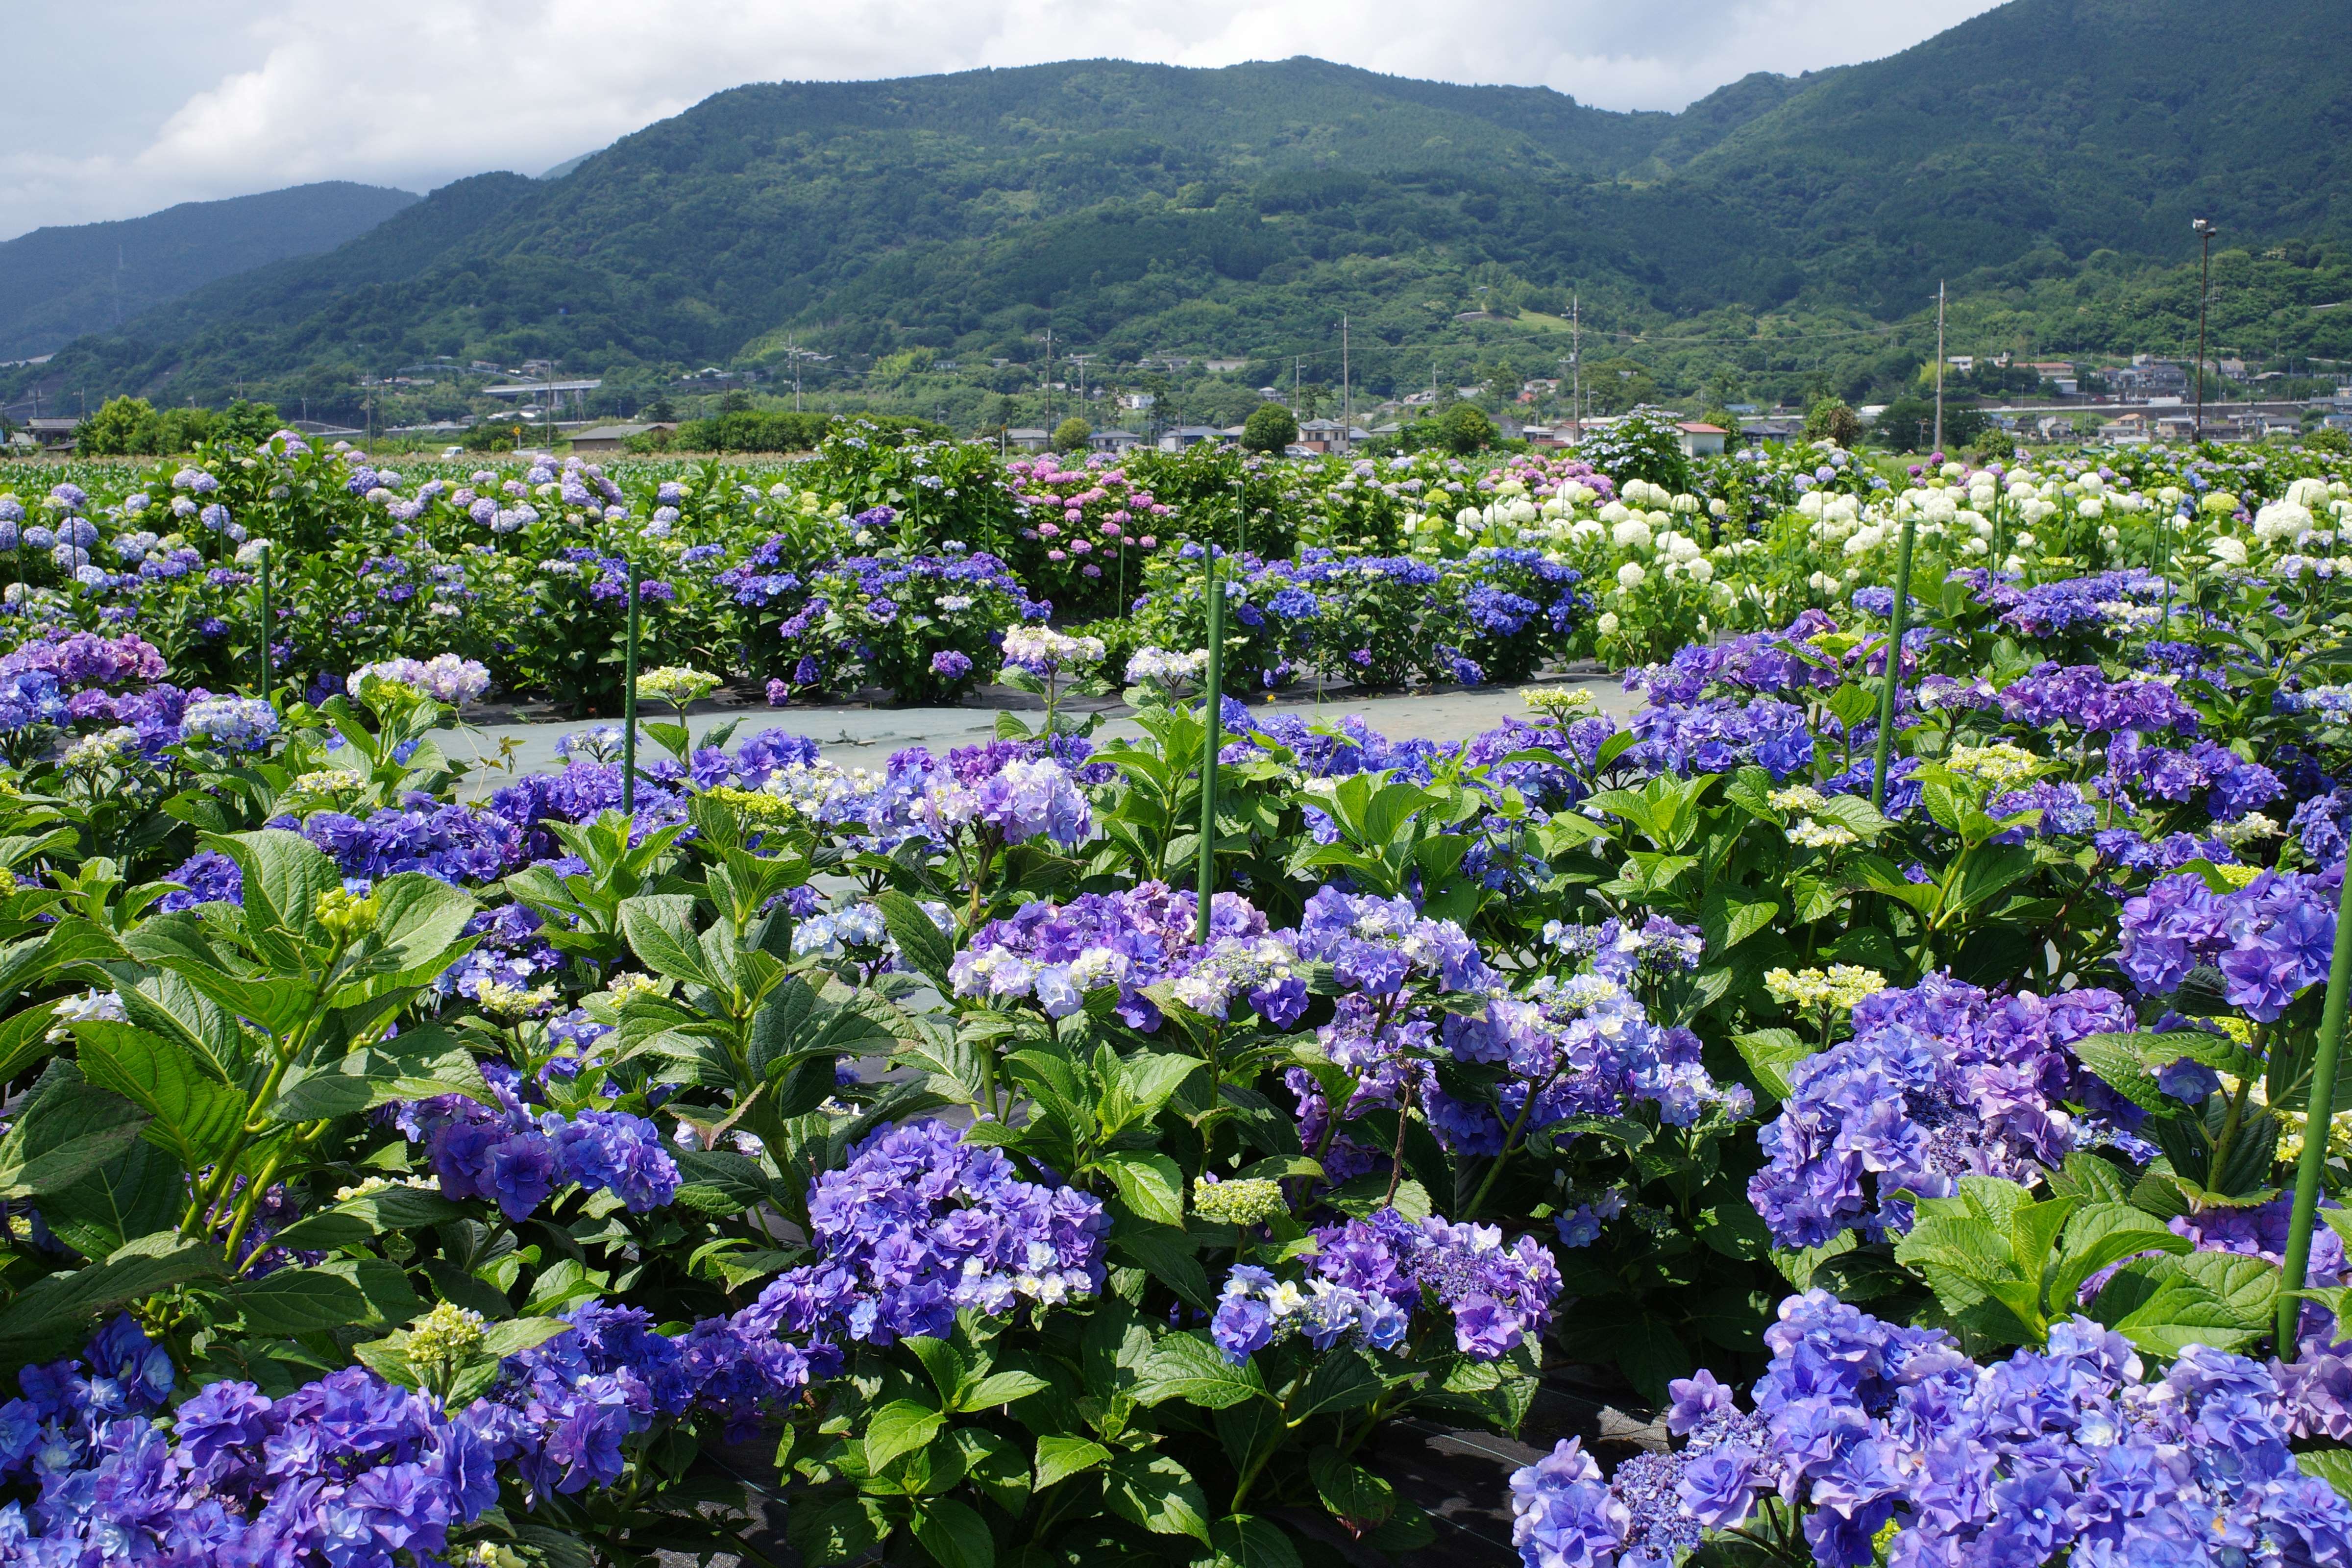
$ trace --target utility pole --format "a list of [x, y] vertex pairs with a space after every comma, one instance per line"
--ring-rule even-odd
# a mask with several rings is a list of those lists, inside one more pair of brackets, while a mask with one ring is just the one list
[[1943, 447], [1944, 414], [1945, 323], [1946, 289], [1944, 282], [1939, 279], [1936, 375], [1936, 396], [1934, 438], [1931, 451], [1940, 453]]
[[1085, 374], [1087, 364], [1096, 355], [1088, 354], [1067, 356], [1070, 362], [1078, 367], [1078, 415], [1087, 418], [1086, 407]]
[[1572, 293], [1571, 318], [1571, 361], [1573, 368], [1573, 404], [1571, 416], [1571, 445], [1580, 444], [1581, 397], [1580, 382], [1580, 294]]
[[1052, 376], [1051, 373], [1053, 361], [1052, 329], [1049, 325], [1045, 332], [1045, 373], [1040, 385], [1045, 405], [1045, 425], [1050, 433], [1053, 425], [1052, 413]]
[[1349, 318], [1343, 311], [1342, 331], [1343, 387], [1342, 428], [1339, 445], [1342, 450], [1348, 449], [1350, 442], [1349, 432], [1352, 428], [1351, 391], [1349, 364]]
[[2218, 230], [2208, 218], [2193, 219], [2193, 230], [2200, 237], [2201, 244], [2200, 320], [2198, 352], [2194, 374], [2196, 384], [2196, 407], [2193, 439], [2198, 445], [2202, 443], [2203, 376], [2205, 366], [2207, 327], [2207, 306], [2210, 296], [2210, 246]]

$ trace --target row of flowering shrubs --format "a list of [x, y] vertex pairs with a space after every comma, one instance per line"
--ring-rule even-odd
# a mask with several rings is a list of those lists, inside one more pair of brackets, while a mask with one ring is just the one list
[[604, 712], [616, 706], [633, 567], [649, 666], [688, 665], [802, 698], [880, 689], [903, 700], [952, 700], [993, 674], [998, 639], [1023, 620], [1095, 624], [1114, 647], [1203, 647], [1202, 551], [1213, 544], [1245, 557], [1226, 662], [1240, 690], [1306, 681], [1515, 680], [1547, 661], [1646, 664], [1718, 634], [1782, 626], [1806, 609], [1843, 612], [1856, 590], [1884, 590], [1906, 520], [1927, 578], [1979, 569], [2029, 582], [2089, 580], [2118, 571], [2262, 574], [2292, 594], [2342, 569], [2336, 541], [2352, 496], [2336, 460], [2284, 448], [2214, 458], [2155, 449], [1987, 466], [1927, 465], [1891, 474], [1826, 444], [1757, 448], [1701, 464], [1686, 492], [1561, 457], [1519, 456], [1484, 465], [1437, 457], [1270, 462], [1200, 450], [1070, 465], [847, 426], [814, 458], [764, 468], [544, 459], [488, 467], [383, 462], [283, 434], [256, 448], [223, 447], [144, 469], [89, 463], [0, 477], [0, 580], [12, 638], [32, 626], [136, 631], [181, 669], [220, 687], [253, 679], [266, 605], [272, 667], [289, 696], [313, 699], [362, 660], [453, 652], [484, 664], [499, 691]]
[[[1664, 1441], [1571, 1439], [1496, 1486], [1528, 1568], [1709, 1560], [1861, 1564], [2335, 1562], [2352, 1557], [2352, 1342], [2342, 1328], [2352, 1138], [2310, 1089], [2345, 873], [2352, 739], [2328, 479], [2298, 473], [2256, 507], [2244, 472], [2187, 472], [2168, 574], [2119, 553], [2077, 573], [1975, 531], [2083, 527], [2082, 505], [1936, 469], [1882, 493], [1825, 460], [1824, 531], [1905, 505], [1927, 539], [1899, 649], [1883, 581], [1836, 582], [1766, 626], [1680, 643], [1629, 670], [1633, 717], [1538, 686], [1526, 714], [1455, 745], [1222, 702], [1214, 823], [1203, 835], [1199, 554], [1166, 547], [1140, 583], [1135, 655], [1046, 624], [1002, 539], [912, 550], [898, 504], [868, 492], [830, 554], [728, 559], [711, 584], [812, 688], [1002, 678], [1046, 700], [991, 743], [845, 768], [783, 728], [705, 745], [651, 722], [631, 782], [610, 731], [569, 737], [555, 772], [470, 777], [446, 732], [507, 678], [457, 638], [381, 647], [265, 697], [201, 642], [165, 638], [154, 579], [19, 593], [0, 665], [0, 1563], [607, 1563], [745, 1549], [744, 1480], [782, 1502], [792, 1545], [811, 1563], [1125, 1559], [1302, 1567], [1336, 1540], [1406, 1553], [1444, 1529], [1379, 1458], [1398, 1420], [1516, 1433], [1563, 1364], [1664, 1415]], [[1438, 551], [1378, 468], [1341, 504], [1400, 520], [1401, 543], [1229, 559], [1242, 680], [1496, 679], [1627, 631], [1655, 580], [1724, 603], [1707, 510], [1532, 458], [1468, 479]], [[2329, 1195], [2291, 1333], [2275, 1339], [2294, 1163], [2317, 1139]], [[295, 510], [273, 536], [230, 514], [198, 555], [294, 576]], [[1124, 672], [1140, 734], [1106, 742], [1062, 700]], [[552, 577], [608, 615], [631, 564], [600, 542]], [[716, 678], [660, 667], [640, 695], [683, 705]], [[800, 502], [768, 497], [743, 537], [786, 535]], [[1873, 765], [1890, 659], [1897, 689], [1883, 795]], [[280, 475], [348, 463], [279, 449]]]

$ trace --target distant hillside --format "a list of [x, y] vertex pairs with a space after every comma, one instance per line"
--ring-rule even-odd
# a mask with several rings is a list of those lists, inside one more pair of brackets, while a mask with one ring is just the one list
[[2344, 175], [2352, 109], [2352, 36], [2331, 0], [2016, 0], [1889, 59], [1794, 79], [1751, 75], [1677, 114], [1603, 112], [1549, 90], [1410, 81], [1304, 58], [1203, 71], [1100, 60], [878, 82], [753, 85], [722, 93], [591, 155], [554, 179], [491, 174], [448, 187], [350, 245], [217, 282], [67, 351], [55, 378], [216, 402], [234, 382], [331, 389], [431, 354], [555, 361], [578, 371], [780, 360], [788, 338], [860, 363], [917, 348], [973, 363], [1034, 361], [1041, 334], [1119, 360], [1161, 351], [1285, 356], [1322, 350], [1343, 312], [1355, 330], [1354, 374], [1373, 384], [1422, 383], [1428, 340], [1466, 312], [1556, 316], [1573, 292], [1622, 331], [1727, 309], [1832, 311], [1889, 321], [1915, 314], [1939, 277], [1965, 290], [2148, 269], [2189, 254], [2189, 216], [2210, 212], [2238, 246], [2352, 234]]
[[0, 244], [0, 359], [41, 354], [85, 333], [106, 331], [205, 283], [283, 258], [329, 251], [373, 227], [419, 198], [408, 192], [341, 182], [327, 182], [226, 200], [184, 204], [142, 217], [114, 222], [41, 228]]

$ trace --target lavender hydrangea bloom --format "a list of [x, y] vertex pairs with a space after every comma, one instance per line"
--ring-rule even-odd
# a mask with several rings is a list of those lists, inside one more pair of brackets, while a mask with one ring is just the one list
[[2332, 953], [2343, 866], [2310, 875], [2263, 871], [2245, 886], [2225, 894], [2215, 894], [2201, 877], [2189, 873], [2159, 878], [2142, 895], [2125, 900], [2120, 917], [2118, 965], [2148, 994], [2172, 993], [2198, 965], [2215, 964], [2223, 977], [2225, 997], [2255, 1021], [2274, 1021], [2306, 989], [2326, 980]]
[[2063, 724], [2084, 733], [2172, 731], [2184, 736], [2195, 733], [2200, 718], [2162, 681], [2134, 679], [2111, 681], [2096, 665], [2063, 667], [2045, 661], [2000, 692], [2002, 712], [2011, 721], [2040, 728]]
[[190, 701], [183, 714], [180, 726], [184, 738], [226, 752], [252, 752], [263, 749], [280, 726], [276, 710], [266, 700], [231, 697]]
[[1871, 1234], [1908, 1229], [1909, 1204], [1885, 1196], [1905, 1187], [1927, 1196], [1949, 1196], [1961, 1174], [1988, 1174], [2030, 1183], [2075, 1146], [2079, 1131], [2061, 1101], [2078, 1099], [2079, 1066], [2064, 1047], [2094, 1034], [2129, 1031], [2135, 1021], [2119, 995], [2098, 988], [2064, 993], [2045, 1000], [2029, 993], [2000, 996], [1933, 974], [1915, 989], [1881, 991], [1854, 1008], [1853, 1037], [1797, 1065], [1780, 1117], [1759, 1134], [1767, 1164], [1749, 1181], [1749, 1198], [1780, 1246], [1818, 1247], [1849, 1228]]
[[[142, 1562], [171, 1565], [233, 1563], [390, 1564], [399, 1552], [421, 1561], [443, 1552], [451, 1531], [477, 1521], [499, 1498], [486, 1429], [500, 1426], [481, 1404], [451, 1417], [426, 1397], [384, 1383], [367, 1368], [348, 1368], [271, 1400], [247, 1382], [215, 1382], [180, 1406], [168, 1427], [157, 1420], [169, 1381], [169, 1359], [126, 1317], [101, 1331], [80, 1361], [25, 1369], [18, 1381], [26, 1394], [0, 1408], [0, 1479], [37, 1486], [37, 1499], [0, 1508], [0, 1559], [30, 1563]], [[536, 1435], [515, 1422], [515, 1447], [530, 1445]]]
[[560, 1186], [575, 1184], [590, 1191], [611, 1191], [635, 1214], [668, 1205], [681, 1182], [680, 1173], [653, 1123], [625, 1113], [586, 1110], [572, 1121], [551, 1111], [533, 1117], [523, 1097], [527, 1089], [511, 1069], [492, 1062], [482, 1070], [500, 1102], [498, 1110], [455, 1094], [418, 1102], [401, 1120], [411, 1137], [423, 1137], [444, 1196], [496, 1202], [509, 1220], [524, 1220]]
[[780, 1275], [737, 1320], [747, 1333], [796, 1342], [815, 1364], [837, 1365], [841, 1344], [853, 1341], [886, 1345], [906, 1337], [945, 1334], [961, 1307], [1002, 1317], [1026, 1301], [1050, 1306], [1091, 1296], [1103, 1289], [1109, 1220], [1097, 1199], [1067, 1187], [1051, 1188], [1017, 1179], [1008, 1158], [992, 1147], [966, 1143], [959, 1131], [935, 1121], [886, 1128], [856, 1146], [846, 1167], [817, 1177], [809, 1198], [810, 1226], [820, 1261]]
[[1298, 956], [1287, 942], [1270, 933], [1264, 916], [1238, 894], [1218, 893], [1212, 900], [1210, 946], [1198, 944], [1194, 896], [1154, 880], [1120, 893], [1083, 895], [1063, 906], [1038, 900], [981, 929], [956, 956], [949, 975], [956, 994], [997, 1001], [1032, 1000], [1051, 1016], [1067, 1016], [1080, 1009], [1087, 993], [1108, 988], [1118, 991], [1117, 1012], [1129, 1026], [1147, 1032], [1158, 1028], [1161, 1012], [1142, 990], [1165, 979], [1178, 982], [1178, 994], [1195, 1010], [1222, 1017], [1238, 996], [1277, 1027], [1287, 1027], [1305, 1007], [1307, 988], [1295, 971]]
[[1875, 1560], [1879, 1532], [1896, 1526], [1895, 1561], [1911, 1568], [1930, 1564], [2233, 1564], [2255, 1561], [2326, 1562], [2352, 1552], [2352, 1509], [2323, 1480], [2301, 1471], [2286, 1443], [2295, 1425], [2294, 1380], [2247, 1360], [2193, 1344], [2154, 1383], [2124, 1337], [2080, 1317], [2054, 1325], [2046, 1351], [2021, 1350], [2004, 1363], [1979, 1368], [1943, 1333], [1888, 1325], [1816, 1290], [1784, 1301], [1765, 1339], [1774, 1356], [1747, 1415], [1681, 1382], [1670, 1426], [1687, 1440], [1678, 1453], [1630, 1459], [1605, 1486], [1596, 1466], [1570, 1442], [1513, 1478], [1515, 1537], [1528, 1568], [1668, 1564], [1705, 1530], [1734, 1527], [1769, 1493], [1797, 1506], [1812, 1560], [1827, 1568], [1858, 1568]]
[[1414, 1313], [1431, 1306], [1451, 1312], [1457, 1350], [1477, 1360], [1496, 1360], [1543, 1331], [1562, 1282], [1549, 1251], [1530, 1236], [1507, 1246], [1498, 1228], [1429, 1217], [1417, 1224], [1386, 1207], [1365, 1218], [1314, 1231], [1318, 1247], [1304, 1284], [1281, 1280], [1257, 1266], [1239, 1265], [1228, 1274], [1210, 1331], [1213, 1342], [1236, 1364], [1272, 1342], [1300, 1336], [1320, 1351], [1346, 1340], [1374, 1350], [1390, 1350], [1403, 1340]]

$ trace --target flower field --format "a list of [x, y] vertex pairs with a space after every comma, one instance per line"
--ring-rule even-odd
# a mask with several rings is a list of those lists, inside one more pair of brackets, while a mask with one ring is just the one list
[[[1625, 439], [1603, 470], [1555, 456], [1248, 464], [1201, 452], [1071, 467], [866, 432], [791, 466], [388, 465], [288, 437], [156, 467], [0, 468], [0, 1194], [9, 1224], [0, 1289], [0, 1563], [589, 1565], [743, 1549], [745, 1480], [775, 1500], [803, 1561], [1307, 1568], [1414, 1555], [1446, 1530], [1377, 1458], [1405, 1420], [1511, 1436], [1565, 1369], [1662, 1420], [1651, 1439], [1571, 1437], [1491, 1487], [1527, 1565], [2326, 1563], [2352, 1560], [2352, 1285], [2340, 914], [2352, 795], [2351, 468], [2301, 451], [2121, 452], [1905, 472], [1811, 446], [1685, 465]], [[1518, 683], [1585, 658], [1622, 671], [1639, 709], [1620, 721], [1570, 686], [1530, 684], [1524, 716], [1449, 746], [1241, 700], [1267, 691]], [[986, 681], [1042, 698], [985, 745], [842, 768], [795, 731], [794, 701], [856, 694], [950, 702]], [[482, 702], [543, 698], [602, 721], [568, 739], [560, 772], [471, 777], [446, 740]], [[693, 743], [682, 716], [723, 681], [783, 710]], [[1111, 740], [1068, 700], [1118, 687], [1139, 734]]]

